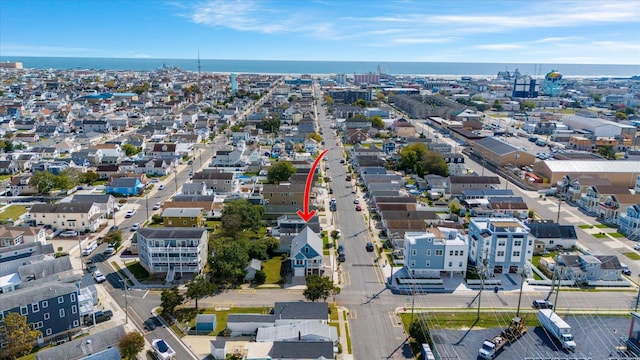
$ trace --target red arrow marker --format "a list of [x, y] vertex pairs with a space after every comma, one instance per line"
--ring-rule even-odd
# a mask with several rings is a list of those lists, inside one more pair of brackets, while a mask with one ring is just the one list
[[309, 211], [309, 200], [312, 181], [316, 168], [318, 164], [322, 158], [328, 151], [326, 148], [316, 159], [313, 164], [311, 168], [306, 181], [303, 210], [298, 210], [297, 213], [303, 221], [307, 222], [316, 214], [315, 210]]

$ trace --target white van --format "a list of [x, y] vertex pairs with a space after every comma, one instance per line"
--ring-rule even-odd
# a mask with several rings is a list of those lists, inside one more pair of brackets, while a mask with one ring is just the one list
[[97, 242], [93, 241], [92, 241], [82, 250], [82, 254], [83, 256], [87, 256], [91, 254], [94, 250], [96, 250], [98, 246]]

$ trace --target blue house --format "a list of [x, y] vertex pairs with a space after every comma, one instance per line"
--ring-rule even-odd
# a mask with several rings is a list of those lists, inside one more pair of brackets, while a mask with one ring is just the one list
[[106, 187], [106, 194], [123, 195], [137, 195], [141, 193], [144, 189], [145, 185], [140, 182], [140, 179], [131, 177], [124, 178], [118, 178], [113, 180], [110, 185]]
[[196, 316], [195, 329], [197, 334], [207, 334], [212, 332], [216, 329], [217, 319], [215, 314], [198, 314]]
[[395, 151], [396, 147], [396, 143], [393, 141], [389, 139], [387, 139], [383, 141], [382, 147], [382, 151], [387, 154], [393, 153]]
[[323, 260], [322, 256], [323, 252], [323, 248], [322, 239], [308, 227], [305, 227], [297, 236], [292, 239], [290, 256], [292, 262], [293, 276], [300, 276], [305, 277], [312, 274], [322, 275], [323, 271]]

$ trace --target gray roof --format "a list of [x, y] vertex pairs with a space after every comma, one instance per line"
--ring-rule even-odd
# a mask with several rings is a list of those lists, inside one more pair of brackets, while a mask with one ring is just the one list
[[112, 195], [106, 194], [80, 194], [72, 196], [74, 197], [71, 200], [72, 203], [91, 203], [106, 204], [112, 198]]
[[203, 208], [166, 208], [162, 213], [162, 217], [197, 217], [201, 215]]
[[30, 213], [88, 213], [94, 203], [57, 203], [55, 204], [36, 204], [31, 207]]
[[197, 314], [196, 317], [196, 323], [216, 323], [217, 316], [214, 314]]
[[4, 294], [0, 303], [0, 310], [8, 310], [13, 309], [25, 304], [28, 304], [50, 299], [56, 297], [72, 293], [77, 293], [78, 289], [74, 284], [53, 283], [51, 284], [45, 284], [40, 287], [29, 287], [17, 290]]
[[292, 241], [291, 255], [298, 254], [305, 245], [307, 244], [316, 251], [319, 255], [323, 254], [322, 240], [319, 235], [314, 232], [309, 227], [305, 227]]
[[573, 239], [577, 239], [577, 236], [574, 225], [560, 225], [556, 223], [551, 223], [531, 222], [526, 225], [529, 227], [531, 235], [537, 238], [554, 238]]
[[193, 202], [208, 201], [214, 201], [215, 199], [215, 195], [192, 195], [178, 194], [173, 197], [173, 202], [180, 202], [189, 201]]
[[274, 316], [278, 319], [316, 320], [328, 320], [329, 312], [328, 304], [324, 302], [306, 302], [300, 301], [298, 302], [276, 302], [274, 305]]
[[118, 187], [127, 188], [136, 187], [138, 183], [139, 178], [117, 178], [112, 181], [111, 182], [109, 186], [112, 187]]
[[34, 262], [19, 267], [18, 272], [23, 282], [27, 277], [32, 275], [37, 278], [41, 278], [49, 275], [56, 274], [66, 271], [73, 270], [69, 256], [62, 256], [64, 257], [55, 258], [51, 260]]
[[275, 321], [274, 315], [254, 314], [229, 314], [226, 322], [237, 323], [250, 323], [257, 322], [266, 323], [270, 323]]
[[475, 143], [495, 153], [496, 154], [502, 156], [517, 151], [519, 149], [509, 144], [499, 140], [492, 137], [486, 137], [475, 141]]
[[159, 228], [150, 228], [144, 227], [137, 230], [137, 233], [145, 238], [150, 239], [200, 239], [207, 230], [202, 228], [179, 228], [175, 227]]
[[333, 359], [333, 345], [331, 341], [321, 342], [305, 342], [283, 341], [278, 341], [273, 343], [269, 356], [272, 358], [281, 359]]
[[[120, 341], [126, 332], [124, 326], [121, 325], [116, 327], [107, 329], [103, 331], [93, 334], [53, 347], [38, 352], [36, 356], [36, 360], [58, 360], [63, 359], [70, 360], [83, 359], [87, 356], [97, 353], [109, 348], [117, 348]], [[91, 357], [91, 359], [106, 359], [102, 357]]]

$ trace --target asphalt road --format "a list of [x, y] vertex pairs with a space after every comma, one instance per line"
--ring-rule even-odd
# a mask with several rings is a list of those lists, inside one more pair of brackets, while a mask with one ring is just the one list
[[[327, 118], [322, 102], [322, 96], [315, 95], [318, 102], [318, 117], [326, 145], [329, 149], [324, 166], [328, 165], [334, 191], [333, 197], [337, 199], [337, 210], [334, 214], [335, 227], [341, 230], [340, 244], [344, 246], [347, 260], [339, 265], [342, 280], [344, 284], [339, 295], [335, 296], [335, 302], [349, 308], [349, 332], [351, 337], [354, 359], [413, 359], [407, 345], [403, 346], [406, 336], [393, 312], [397, 306], [397, 298], [385, 289], [384, 280], [379, 268], [374, 262], [375, 253], [365, 251], [365, 244], [371, 240], [369, 234], [369, 223], [365, 222], [363, 214], [367, 209], [359, 191], [356, 195], [356, 178], [349, 182], [345, 180], [347, 169], [346, 164], [340, 164], [340, 159], [344, 158], [342, 146], [335, 146], [337, 140], [334, 131], [330, 129], [331, 121]], [[358, 195], [364, 211], [356, 212], [354, 201]]]

